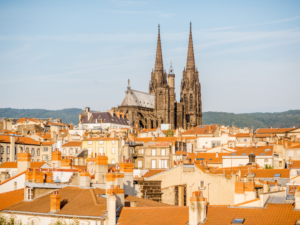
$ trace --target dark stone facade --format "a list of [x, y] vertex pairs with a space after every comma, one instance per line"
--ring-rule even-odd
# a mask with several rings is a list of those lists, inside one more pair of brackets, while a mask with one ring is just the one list
[[201, 86], [199, 80], [199, 75], [195, 63], [191, 27], [190, 25], [190, 30], [187, 61], [186, 68], [184, 68], [181, 85], [180, 102], [176, 102], [175, 83], [175, 75], [173, 71], [172, 64], [168, 75], [163, 67], [163, 63], [160, 34], [160, 30], [159, 28], [155, 64], [154, 70], [151, 73], [151, 79], [149, 85], [149, 94], [147, 93], [132, 90], [128, 83], [128, 88], [126, 92], [126, 96], [121, 106], [113, 108], [111, 109], [115, 112], [123, 112], [130, 121], [134, 127], [146, 128], [150, 129], [160, 127], [161, 124], [171, 124], [171, 129], [182, 128], [186, 129], [202, 124]]

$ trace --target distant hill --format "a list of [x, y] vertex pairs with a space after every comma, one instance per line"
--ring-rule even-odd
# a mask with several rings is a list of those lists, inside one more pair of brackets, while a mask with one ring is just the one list
[[20, 118], [24, 117], [31, 118], [50, 118], [52, 117], [53, 119], [57, 118], [61, 118], [62, 122], [64, 123], [68, 123], [72, 122], [77, 125], [78, 123], [79, 117], [79, 113], [82, 113], [82, 109], [74, 108], [65, 109], [59, 110], [54, 110], [34, 109], [20, 109], [4, 108], [0, 108], [0, 118], [4, 117], [9, 118]]
[[292, 126], [300, 127], [300, 110], [288, 110], [290, 111], [275, 113], [248, 113], [238, 114], [222, 112], [203, 112], [203, 124], [209, 124], [230, 125], [234, 124], [235, 126], [242, 127], [249, 127], [254, 129], [259, 128], [271, 127], [275, 128], [284, 127], [294, 127]]
[[[292, 126], [300, 127], [300, 110], [289, 110], [289, 111], [277, 113], [250, 113], [238, 114], [222, 112], [203, 112], [203, 124], [209, 124], [230, 125], [234, 124], [235, 126], [242, 127], [260, 128], [269, 127], [294, 127]], [[82, 109], [77, 108], [73, 108], [58, 110], [31, 109], [20, 109], [4, 108], [0, 108], [0, 117], [13, 118], [20, 118], [24, 117], [33, 118], [61, 118], [63, 123], [68, 123], [72, 122], [77, 125], [78, 121], [78, 114], [82, 113]]]

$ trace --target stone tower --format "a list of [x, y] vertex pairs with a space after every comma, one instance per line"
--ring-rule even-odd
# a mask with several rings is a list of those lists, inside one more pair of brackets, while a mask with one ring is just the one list
[[156, 54], [154, 71], [151, 72], [151, 80], [149, 86], [149, 93], [155, 95], [155, 113], [156, 117], [160, 119], [160, 123], [171, 124], [172, 129], [175, 129], [175, 110], [174, 112], [175, 104], [175, 75], [170, 73], [168, 76], [170, 83], [168, 83], [167, 78], [167, 74], [163, 66], [163, 62], [161, 45], [160, 32], [160, 26], [158, 26], [158, 36]]
[[195, 66], [195, 62], [193, 46], [192, 33], [192, 28], [190, 22], [190, 29], [188, 49], [186, 68], [184, 68], [182, 82], [181, 80], [181, 85], [180, 102], [183, 102], [185, 115], [183, 128], [187, 128], [196, 126], [202, 124], [202, 114], [201, 91], [201, 86], [199, 80], [199, 76], [197, 68]]

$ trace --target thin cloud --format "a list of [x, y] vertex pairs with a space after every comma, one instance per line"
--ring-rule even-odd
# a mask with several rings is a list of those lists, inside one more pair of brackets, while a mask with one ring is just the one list
[[169, 18], [175, 16], [175, 14], [163, 12], [157, 11], [134, 11], [118, 10], [114, 10], [112, 11], [108, 11], [110, 12], [118, 14], [135, 14], [150, 15], [154, 16], [161, 17]]

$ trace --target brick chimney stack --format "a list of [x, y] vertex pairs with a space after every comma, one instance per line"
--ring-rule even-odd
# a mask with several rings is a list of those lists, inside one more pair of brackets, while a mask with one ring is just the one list
[[56, 212], [60, 210], [60, 207], [61, 195], [58, 194], [58, 191], [54, 191], [52, 195], [50, 195], [50, 212]]
[[134, 164], [129, 162], [124, 162], [119, 164], [121, 174], [122, 173], [124, 173], [124, 188], [125, 194], [134, 196], [133, 178], [133, 170]]
[[106, 174], [108, 171], [108, 157], [103, 153], [101, 156], [99, 153], [99, 155], [95, 157], [95, 181], [98, 183], [105, 183], [106, 181]]
[[[17, 154], [17, 173], [20, 173], [27, 170], [29, 167], [30, 169], [30, 163], [31, 155], [30, 153], [21, 151], [21, 152]], [[14, 151], [14, 149], [11, 149], [11, 151]]]
[[300, 187], [299, 185], [295, 194], [295, 209], [299, 210], [300, 208]]
[[53, 168], [61, 168], [61, 158], [62, 160], [61, 156], [61, 153], [58, 149], [57, 147], [52, 153], [52, 160]]
[[91, 180], [89, 172], [81, 172], [80, 175], [80, 186], [86, 187], [90, 187], [90, 178]]
[[201, 223], [203, 223], [206, 218], [206, 200], [203, 196], [201, 191], [196, 191], [192, 193], [192, 197], [190, 198], [189, 213], [189, 225], [197, 225]]
[[116, 223], [116, 197], [112, 194], [114, 193], [110, 193], [110, 195], [108, 195], [107, 200], [107, 205], [108, 213], [107, 218], [108, 216], [108, 225], [115, 225]]

